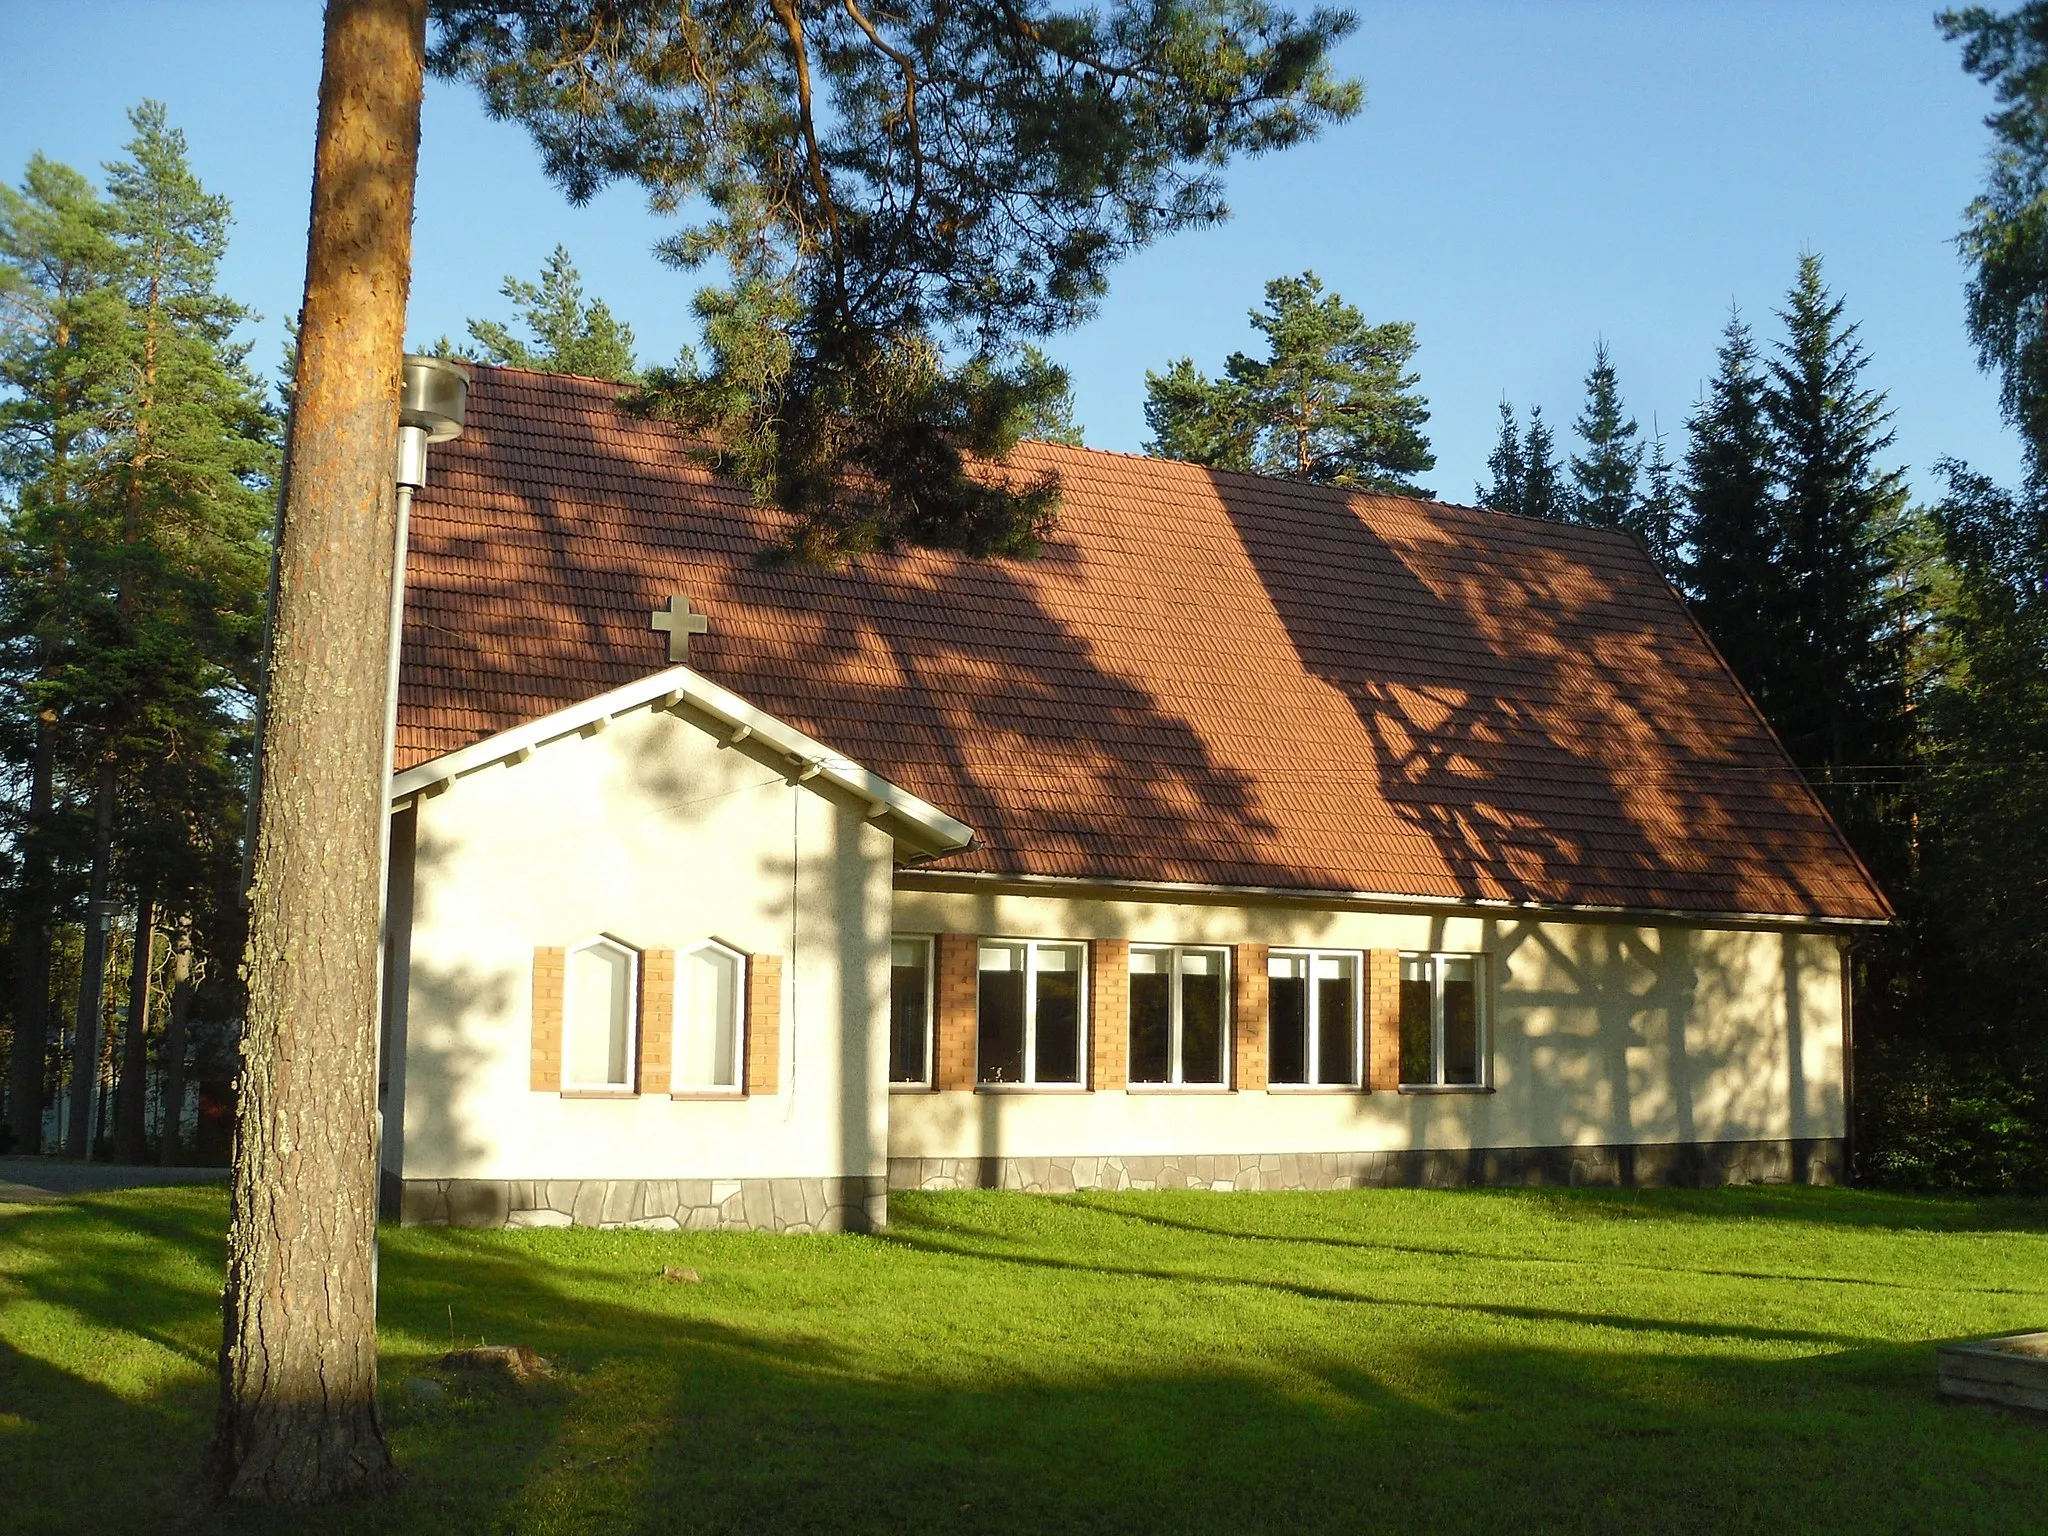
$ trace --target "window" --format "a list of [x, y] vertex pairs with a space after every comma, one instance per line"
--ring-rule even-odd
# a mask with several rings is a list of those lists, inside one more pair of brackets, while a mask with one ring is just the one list
[[611, 940], [599, 939], [572, 950], [567, 958], [566, 1089], [633, 1091], [633, 1057], [637, 954]]
[[931, 940], [924, 938], [896, 938], [892, 943], [889, 1076], [892, 1084], [925, 1085], [930, 1082], [931, 970]]
[[1130, 954], [1130, 1023], [1129, 1080], [1132, 1084], [1221, 1086], [1226, 1082], [1225, 993], [1228, 966], [1226, 952], [1220, 949], [1133, 948]]
[[742, 1087], [742, 1048], [745, 960], [739, 953], [715, 942], [701, 945], [682, 956], [678, 986], [678, 1014], [672, 1088], [679, 1092], [739, 1092]]
[[1268, 958], [1269, 1084], [1356, 1087], [1360, 1081], [1362, 1009], [1359, 996], [1362, 968], [1357, 954], [1273, 951]]
[[985, 942], [979, 947], [978, 1080], [983, 1084], [1082, 1085], [1082, 979], [1086, 956], [1082, 945], [1016, 942]]
[[1403, 1086], [1484, 1087], [1486, 1054], [1481, 990], [1483, 955], [1405, 954], [1401, 958], [1400, 1018], [1401, 1058], [1400, 1080]]

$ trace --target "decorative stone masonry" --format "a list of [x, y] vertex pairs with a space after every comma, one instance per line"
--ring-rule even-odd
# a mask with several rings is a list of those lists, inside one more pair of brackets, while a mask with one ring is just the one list
[[883, 1179], [872, 1177], [638, 1180], [397, 1180], [386, 1176], [385, 1211], [408, 1226], [506, 1227], [587, 1227], [657, 1230], [759, 1230], [792, 1233], [875, 1231], [886, 1225], [886, 1191]]
[[1842, 1177], [1844, 1145], [1840, 1139], [1639, 1146], [1536, 1147], [1362, 1152], [1013, 1158], [891, 1158], [888, 1187], [898, 1190], [988, 1188], [1040, 1193], [1068, 1193], [1085, 1189], [1329, 1190], [1380, 1187], [1459, 1187], [1477, 1185], [1594, 1186], [1703, 1186], [1752, 1183], [1836, 1184]]

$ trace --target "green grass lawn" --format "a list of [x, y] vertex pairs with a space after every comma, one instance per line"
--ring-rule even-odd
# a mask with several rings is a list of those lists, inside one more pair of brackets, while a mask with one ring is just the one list
[[[0, 1529], [35, 1531], [822, 1531], [1703, 1530], [2041, 1530], [2048, 1525], [2048, 1424], [1934, 1401], [1934, 1340], [2048, 1326], [2048, 1206], [1754, 1187], [1701, 1193], [1410, 1191], [1321, 1194], [895, 1195], [885, 1237], [385, 1230], [381, 1292], [387, 1424], [409, 1480], [395, 1500], [282, 1515], [209, 1509], [192, 1478], [210, 1420], [224, 1200], [219, 1190], [162, 1189], [0, 1211]], [[556, 1383], [533, 1391], [460, 1382], [429, 1403], [411, 1389], [452, 1341], [530, 1342], [562, 1367]], [[663, 1264], [695, 1266], [701, 1285], [659, 1279]]]

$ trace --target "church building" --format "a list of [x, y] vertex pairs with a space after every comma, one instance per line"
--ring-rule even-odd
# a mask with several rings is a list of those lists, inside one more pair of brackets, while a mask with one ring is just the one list
[[864, 1230], [884, 1224], [891, 1189], [1308, 1189], [1411, 1183], [1826, 1181], [1842, 1176], [1852, 1038], [1845, 947], [1890, 908], [1695, 622], [1634, 541], [1615, 533], [1091, 450], [1023, 444], [1012, 466], [1062, 481], [1060, 521], [1037, 560], [893, 553], [829, 572], [773, 561], [786, 519], [700, 464], [675, 428], [622, 410], [618, 385], [478, 366], [463, 436], [440, 448], [413, 511], [401, 683], [380, 1100], [386, 1211], [416, 1223]]

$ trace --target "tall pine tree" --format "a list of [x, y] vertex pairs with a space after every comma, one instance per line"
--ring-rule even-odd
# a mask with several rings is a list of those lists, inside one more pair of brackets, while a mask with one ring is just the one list
[[123, 358], [126, 315], [116, 280], [124, 258], [113, 234], [113, 213], [97, 189], [76, 171], [38, 156], [30, 160], [19, 191], [0, 186], [0, 444], [0, 494], [4, 494], [4, 581], [0, 581], [0, 669], [6, 677], [3, 750], [20, 790], [7, 826], [18, 859], [10, 906], [14, 995], [7, 1120], [16, 1150], [41, 1151], [52, 1006], [51, 959], [54, 927], [75, 917], [76, 886], [67, 856], [73, 820], [65, 789], [60, 688], [71, 664], [77, 605], [72, 542], [91, 488], [103, 478], [110, 434], [110, 399]]
[[1637, 481], [1644, 449], [1638, 439], [1638, 423], [1625, 416], [1609, 352], [1604, 339], [1597, 343], [1594, 363], [1586, 378], [1587, 399], [1574, 429], [1587, 451], [1571, 457], [1572, 490], [1564, 510], [1572, 520], [1599, 527], [1620, 528], [1628, 526], [1637, 501]]
[[1556, 454], [1553, 435], [1543, 419], [1541, 406], [1531, 406], [1529, 425], [1524, 440], [1522, 483], [1524, 516], [1555, 520], [1566, 515], [1569, 495]]
[[1499, 405], [1499, 421], [1495, 446], [1487, 462], [1491, 482], [1475, 486], [1475, 498], [1480, 506], [1515, 515], [1523, 515], [1525, 502], [1524, 465], [1520, 430], [1512, 405], [1504, 396]]
[[565, 247], [558, 245], [545, 264], [538, 284], [507, 275], [500, 292], [512, 302], [517, 321], [532, 339], [524, 341], [506, 322], [470, 319], [466, 326], [484, 361], [543, 372], [569, 374], [623, 382], [637, 379], [632, 328], [616, 318], [602, 299], [585, 300], [581, 278]]
[[1624, 525], [1637, 535], [1658, 570], [1675, 583], [1683, 570], [1682, 497], [1664, 435], [1653, 420], [1643, 470], [1641, 491]]
[[1780, 535], [1774, 477], [1774, 449], [1764, 401], [1765, 380], [1753, 333], [1738, 313], [1731, 313], [1722, 335], [1715, 374], [1688, 420], [1690, 442], [1686, 457], [1685, 534], [1688, 556], [1681, 582], [1702, 625], [1769, 719], [1776, 719], [1792, 685], [1787, 675], [1792, 642], [1792, 594], [1780, 559]]
[[1780, 317], [1786, 333], [1768, 367], [1761, 402], [1772, 443], [1772, 468], [1778, 491], [1777, 559], [1781, 566], [1791, 624], [1781, 690], [1771, 703], [1774, 721], [1794, 758], [1818, 781], [1871, 862], [1887, 867], [1894, 861], [1876, 846], [1892, 797], [1869, 787], [1865, 766], [1900, 763], [1905, 751], [1904, 657], [1899, 642], [1890, 541], [1908, 495], [1902, 474], [1879, 463], [1893, 443], [1884, 396], [1861, 382], [1868, 360], [1853, 324], [1844, 323], [1844, 303], [1826, 289], [1819, 256], [1807, 254]]
[[[36, 346], [33, 325], [7, 351], [16, 396], [5, 424], [12, 501], [1, 622], [16, 708], [33, 721], [14, 735], [27, 786], [19, 905], [36, 906], [51, 874], [38, 829], [69, 800], [88, 828], [86, 939], [75, 1017], [68, 1151], [86, 1151], [105, 966], [106, 908], [117, 890], [140, 909], [188, 915], [222, 906], [238, 828], [242, 767], [235, 746], [248, 710], [266, 562], [264, 541], [275, 426], [233, 333], [247, 315], [216, 288], [230, 211], [192, 177], [183, 140], [156, 103], [136, 109], [128, 158], [108, 167], [108, 195], [100, 199], [76, 173], [32, 165], [29, 186], [48, 194], [9, 201], [7, 228], [18, 233], [61, 205], [70, 209], [71, 238], [92, 255], [77, 298], [59, 303], [46, 282], [37, 292], [42, 335], [63, 324], [62, 346]], [[28, 1083], [39, 1044], [31, 1017], [15, 1093], [23, 1140], [35, 1133]], [[139, 1081], [128, 1082], [123, 1152], [139, 1156]], [[47, 994], [46, 965], [31, 964], [21, 992], [24, 1006]]]
[[1429, 414], [1409, 365], [1416, 347], [1412, 323], [1369, 324], [1361, 312], [1306, 273], [1267, 283], [1265, 306], [1250, 313], [1251, 324], [1269, 343], [1264, 359], [1237, 352], [1227, 360], [1224, 378], [1210, 381], [1185, 357], [1162, 375], [1148, 372], [1146, 418], [1154, 434], [1147, 451], [1160, 456], [1338, 486], [1407, 495], [1428, 495], [1412, 481], [1436, 462], [1421, 429]]

